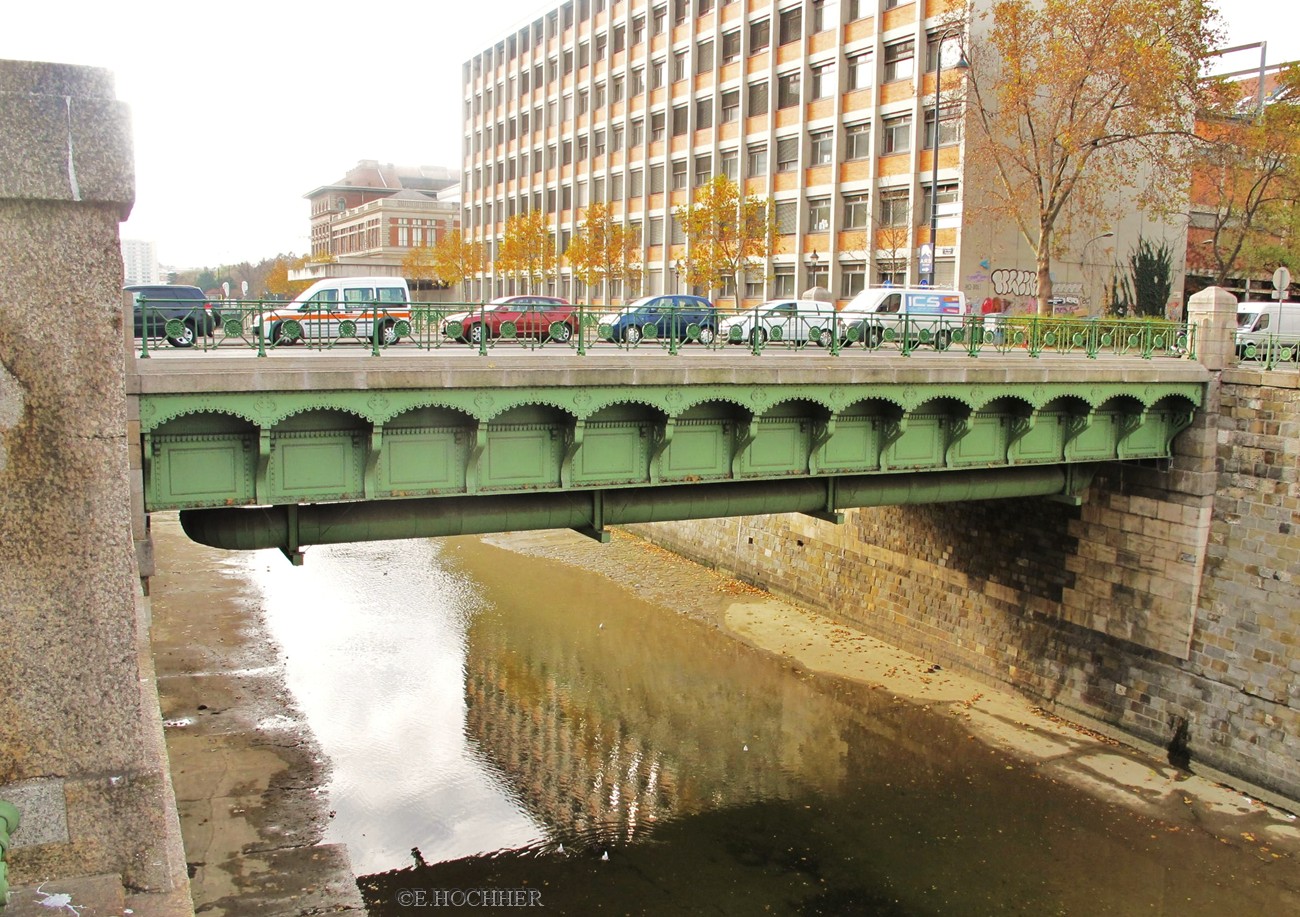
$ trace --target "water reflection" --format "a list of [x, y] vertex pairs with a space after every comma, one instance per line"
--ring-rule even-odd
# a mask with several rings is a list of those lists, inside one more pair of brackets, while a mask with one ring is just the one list
[[[288, 682], [334, 766], [332, 839], [348, 844], [371, 914], [408, 914], [411, 890], [539, 889], [548, 913], [697, 914], [1160, 913], [1180, 915], [1289, 912], [1300, 900], [1296, 885], [1206, 834], [1179, 831], [1064, 786], [974, 740], [956, 717], [900, 701], [881, 690], [801, 673], [698, 622], [648, 604], [603, 577], [467, 539], [315, 549], [303, 570], [263, 556], [256, 568], [274, 635], [287, 652]], [[412, 865], [411, 848], [418, 848], [426, 864]]]

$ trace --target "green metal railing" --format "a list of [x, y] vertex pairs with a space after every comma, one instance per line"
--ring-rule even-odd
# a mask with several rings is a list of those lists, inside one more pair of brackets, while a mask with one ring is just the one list
[[1271, 334], [1261, 336], [1252, 334], [1259, 339], [1244, 343], [1239, 343], [1236, 347], [1239, 365], [1243, 367], [1272, 370], [1279, 369], [1300, 369], [1300, 342], [1294, 336], [1282, 337]]
[[17, 830], [21, 821], [19, 811], [15, 806], [8, 802], [0, 800], [0, 909], [3, 909], [7, 901], [9, 887], [7, 879], [8, 865], [5, 861], [5, 856], [10, 846], [12, 834]]
[[[136, 326], [141, 358], [162, 347], [184, 347], [196, 351], [254, 350], [259, 357], [287, 348], [381, 355], [389, 349], [471, 349], [482, 355], [501, 349], [564, 351], [576, 353], [658, 350], [669, 353], [801, 351], [834, 355], [943, 353], [976, 357], [983, 353], [1023, 353], [1035, 358], [1052, 354], [1186, 358], [1196, 357], [1193, 325], [1156, 320], [987, 315], [909, 315], [833, 316], [799, 315], [777, 322], [758, 308], [719, 308], [707, 318], [691, 311], [667, 310], [634, 322], [619, 315], [617, 307], [579, 305], [498, 321], [489, 304], [357, 302], [290, 312], [285, 302], [258, 300], [225, 301], [179, 313], [177, 301], [142, 300]], [[1296, 347], [1264, 347], [1266, 362], [1295, 362]]]

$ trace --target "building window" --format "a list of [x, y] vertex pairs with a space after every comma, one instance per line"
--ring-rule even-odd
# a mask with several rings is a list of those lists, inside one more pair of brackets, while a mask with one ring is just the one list
[[[961, 138], [961, 121], [958, 108], [954, 105], [940, 106], [938, 124], [940, 146], [948, 146], [958, 143]], [[933, 149], [936, 125], [935, 120], [935, 108], [928, 108], [925, 113], [924, 149]]]
[[665, 189], [665, 167], [661, 162], [650, 166], [650, 194], [662, 193]]
[[[958, 200], [958, 184], [953, 182], [938, 184], [938, 199], [940, 215], [951, 211]], [[919, 222], [929, 224], [931, 217], [932, 199], [931, 186], [927, 184], [922, 189], [923, 193], [922, 214]]]
[[695, 157], [694, 166], [694, 182], [697, 187], [708, 182], [712, 176], [712, 159], [711, 154], [700, 154]]
[[882, 123], [882, 155], [888, 155], [909, 152], [912, 129], [910, 114], [895, 117], [884, 119]]
[[663, 218], [658, 216], [649, 218], [647, 243], [651, 245], [659, 245], [663, 243]]
[[800, 40], [802, 36], [802, 5], [787, 9], [779, 12], [779, 43], [783, 45]]
[[720, 165], [720, 172], [733, 182], [738, 180], [739, 176], [738, 169], [738, 150], [727, 150], [721, 152]]
[[906, 282], [906, 263], [901, 261], [882, 261], [877, 264], [878, 271], [877, 276], [878, 283], [883, 286], [904, 286]]
[[914, 40], [908, 40], [884, 46], [884, 59], [885, 65], [884, 76], [885, 82], [911, 78], [914, 74]]
[[777, 172], [791, 171], [797, 169], [798, 163], [800, 137], [787, 137], [777, 139], [777, 159], [776, 168]]
[[749, 27], [749, 53], [752, 55], [768, 47], [770, 42], [770, 20], [765, 18], [751, 23]]
[[674, 137], [685, 135], [689, 130], [689, 105], [680, 105], [673, 108], [672, 133]]
[[635, 149], [640, 147], [644, 144], [645, 136], [644, 119], [636, 119], [630, 122], [629, 139], [629, 147]]
[[676, 160], [672, 162], [672, 177], [671, 188], [673, 191], [686, 190], [688, 186], [688, 179], [687, 164], [686, 160]]
[[739, 102], [740, 94], [738, 89], [734, 89], [723, 92], [721, 98], [721, 111], [720, 118], [722, 123], [727, 123], [739, 121], [740, 106]]
[[768, 155], [767, 144], [748, 144], [747, 151], [747, 176], [762, 176], [767, 174], [768, 168]]
[[880, 196], [881, 210], [881, 226], [896, 227], [906, 226], [910, 224], [909, 211], [908, 191], [903, 189], [882, 191]]
[[650, 62], [650, 83], [649, 87], [652, 91], [664, 87], [665, 65], [665, 61], [661, 59]]
[[713, 56], [714, 45], [712, 41], [702, 41], [697, 46], [696, 51], [695, 70], [696, 74], [702, 74], [711, 71], [714, 65]]
[[837, 81], [836, 66], [833, 61], [812, 68], [812, 99], [820, 99], [830, 97], [837, 93]]
[[695, 100], [695, 129], [698, 130], [712, 127], [713, 100], [712, 97]]
[[662, 111], [651, 112], [650, 141], [655, 142], [664, 140], [666, 135], [666, 113]]
[[813, 0], [813, 14], [812, 21], [814, 33], [825, 31], [835, 28], [838, 23], [838, 0]]
[[763, 297], [764, 279], [761, 274], [755, 277], [747, 273], [745, 285], [745, 298], [750, 299], [758, 299]]
[[676, 82], [684, 79], [688, 76], [687, 63], [687, 52], [684, 50], [674, 52], [672, 56], [671, 77], [671, 82]]
[[792, 298], [795, 294], [794, 265], [779, 265], [774, 268], [773, 285], [773, 298]]
[[768, 110], [768, 85], [765, 80], [748, 84], [747, 114], [751, 117], [767, 114]]
[[841, 272], [841, 298], [851, 298], [866, 289], [866, 265], [861, 263], [855, 263], [842, 265]]
[[868, 193], [858, 193], [843, 195], [844, 215], [844, 229], [866, 229], [870, 221], [870, 202]]
[[652, 10], [651, 15], [650, 34], [652, 37], [657, 36], [665, 31], [667, 20], [667, 11], [666, 6], [661, 6]]
[[847, 61], [848, 72], [847, 77], [847, 87], [849, 91], [853, 91], [868, 88], [872, 85], [874, 76], [874, 59], [872, 53], [868, 51], [850, 56]]
[[723, 34], [722, 41], [722, 61], [724, 64], [733, 62], [740, 59], [741, 53], [741, 33], [739, 29]]
[[628, 180], [629, 190], [629, 197], [634, 199], [642, 196], [644, 192], [644, 181], [643, 177], [644, 173], [640, 168], [630, 171]]
[[629, 91], [632, 96], [637, 96], [643, 94], [645, 90], [645, 73], [644, 68], [633, 68], [630, 73], [629, 82]]
[[[942, 43], [942, 62], [945, 70], [952, 68], [961, 58], [961, 42], [957, 36], [951, 35]], [[940, 42], [941, 33], [927, 33], [925, 72], [935, 72]]]
[[605, 130], [599, 129], [593, 133], [593, 155], [598, 156], [602, 155], [606, 152], [605, 137]]
[[775, 219], [778, 233], [784, 235], [794, 234], [797, 229], [798, 201], [780, 201], [775, 204]]
[[778, 76], [778, 108], [786, 108], [795, 106], [800, 103], [800, 82], [801, 74], [798, 70], [794, 72]]
[[808, 231], [813, 232], [824, 232], [829, 230], [830, 220], [830, 200], [827, 196], [822, 198], [812, 198], [808, 199], [809, 216]]
[[845, 158], [849, 160], [862, 159], [871, 157], [870, 134], [870, 126], [869, 121], [855, 124], [847, 125], [845, 135], [846, 147]]
[[821, 131], [813, 132], [811, 136], [811, 154], [810, 165], [828, 164], [832, 162], [833, 128]]

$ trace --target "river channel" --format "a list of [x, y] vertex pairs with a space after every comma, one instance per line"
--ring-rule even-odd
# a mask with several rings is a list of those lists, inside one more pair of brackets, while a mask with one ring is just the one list
[[[192, 545], [164, 518], [154, 526], [160, 571], [154, 581], [155, 651], [196, 907], [230, 914], [246, 880], [216, 859], [224, 830], [231, 850], [254, 850], [269, 831], [294, 832], [289, 810], [320, 807], [320, 842], [346, 852], [370, 915], [446, 912], [496, 913], [489, 903], [538, 904], [552, 914], [1033, 914], [1300, 914], [1300, 834], [1293, 816], [1028, 708], [1023, 702], [897, 651], [625, 535], [605, 547], [566, 532], [315, 547], [296, 569], [277, 552], [224, 553]], [[191, 744], [223, 712], [206, 677], [222, 665], [233, 680], [230, 705], [256, 708], [252, 756], [271, 747], [295, 774], [274, 818], [248, 815], [266, 802], [254, 775], [240, 791], [204, 791]], [[301, 726], [311, 733], [297, 759], [274, 736]], [[245, 820], [237, 830], [213, 826], [232, 811]], [[228, 622], [207, 636], [198, 625], [207, 615]], [[226, 743], [222, 760], [237, 761], [240, 751]], [[220, 793], [243, 801], [215, 804]]]

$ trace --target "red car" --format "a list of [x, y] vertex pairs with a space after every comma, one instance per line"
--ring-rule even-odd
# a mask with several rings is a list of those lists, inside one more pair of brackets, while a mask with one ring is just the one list
[[577, 331], [578, 317], [574, 307], [562, 298], [537, 295], [515, 295], [496, 298], [480, 308], [449, 315], [444, 321], [443, 332], [446, 336], [476, 344], [480, 342], [485, 327], [489, 338], [502, 337], [503, 326], [510, 322], [515, 337], [553, 338], [560, 343], [568, 342]]

